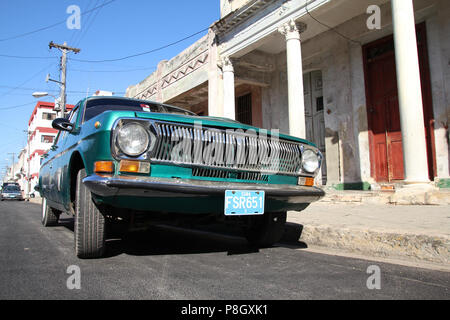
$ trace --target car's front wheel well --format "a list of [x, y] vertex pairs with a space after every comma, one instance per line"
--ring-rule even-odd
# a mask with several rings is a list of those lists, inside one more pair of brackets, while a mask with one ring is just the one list
[[70, 194], [71, 210], [73, 215], [75, 212], [76, 186], [77, 180], [77, 175], [79, 171], [85, 167], [84, 163], [81, 156], [78, 152], [74, 153], [70, 162]]

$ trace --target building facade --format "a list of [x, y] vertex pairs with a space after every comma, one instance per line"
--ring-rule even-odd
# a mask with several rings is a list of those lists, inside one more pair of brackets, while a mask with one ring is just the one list
[[221, 0], [221, 19], [212, 25], [207, 35], [169, 61], [161, 61], [156, 71], [140, 83], [127, 88], [127, 96], [175, 104], [203, 115], [222, 116], [269, 129], [274, 129], [313, 141], [324, 154], [325, 162], [317, 183], [340, 189], [374, 189], [416, 185], [435, 185], [441, 187], [450, 186], [449, 171], [450, 67], [450, 2], [445, 0], [289, 0]]
[[[22, 172], [21, 181], [20, 183], [25, 194], [28, 194], [34, 191], [34, 187], [38, 182], [39, 172], [43, 154], [47, 152], [53, 144], [58, 132], [56, 129], [52, 128], [52, 122], [57, 116], [56, 111], [53, 110], [55, 106], [54, 103], [38, 101], [28, 121], [28, 138], [26, 147], [20, 152], [24, 159], [22, 162], [20, 171]], [[66, 110], [69, 111], [75, 106], [72, 105], [66, 105]]]

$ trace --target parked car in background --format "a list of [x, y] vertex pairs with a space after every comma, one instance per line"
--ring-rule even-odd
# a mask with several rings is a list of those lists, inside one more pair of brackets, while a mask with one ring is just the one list
[[8, 184], [2, 188], [1, 194], [0, 199], [1, 197], [1, 201], [8, 200], [18, 200], [23, 201], [24, 199], [23, 194], [22, 196], [22, 191], [18, 185], [12, 184]]
[[45, 155], [40, 169], [38, 189], [42, 197], [42, 223], [46, 226], [56, 225], [61, 213], [66, 212], [74, 216], [75, 249], [77, 257], [84, 258], [101, 257], [105, 251], [105, 240], [110, 226], [123, 225], [130, 229], [154, 223], [167, 223], [176, 224], [188, 220], [237, 224], [242, 227], [249, 242], [259, 246], [269, 246], [280, 240], [283, 233], [287, 210], [301, 211], [325, 194], [322, 190], [314, 186], [314, 179], [320, 169], [322, 156], [315, 145], [305, 140], [243, 124], [230, 119], [198, 116], [192, 112], [176, 107], [149, 101], [114, 97], [90, 97], [79, 102], [67, 117], [53, 120], [53, 127], [60, 130], [50, 151]]
[[4, 182], [2, 185], [2, 189], [8, 186], [16, 186], [20, 188], [20, 187], [19, 183], [15, 182]]

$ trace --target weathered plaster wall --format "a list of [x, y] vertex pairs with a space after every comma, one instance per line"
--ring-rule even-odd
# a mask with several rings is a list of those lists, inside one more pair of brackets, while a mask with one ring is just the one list
[[[360, 144], [363, 144], [362, 156], [368, 159], [367, 122], [367, 118], [365, 114], [365, 98], [361, 55], [359, 55], [359, 64], [352, 60], [352, 56], [358, 57], [357, 48], [351, 48], [346, 40], [329, 33], [325, 33], [302, 44], [304, 73], [316, 70], [322, 70], [324, 101], [324, 114], [326, 130], [325, 144], [326, 142], [327, 179], [329, 184], [359, 182], [370, 177], [370, 163], [364, 159], [364, 167], [361, 166]], [[277, 128], [282, 132], [289, 132], [288, 118], [287, 77], [286, 52], [276, 55], [276, 69], [272, 74], [270, 87], [262, 89], [263, 101], [262, 105], [263, 113], [263, 125], [267, 128]]]
[[449, 178], [449, 132], [448, 128], [450, 116], [450, 2], [444, 0], [437, 3], [433, 11], [433, 15], [426, 20], [430, 71], [432, 91], [435, 133], [437, 174], [439, 178]]

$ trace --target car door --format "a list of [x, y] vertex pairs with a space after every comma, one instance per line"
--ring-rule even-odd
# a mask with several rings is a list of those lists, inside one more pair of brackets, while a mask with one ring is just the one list
[[69, 169], [70, 160], [75, 147], [78, 143], [78, 125], [81, 103], [78, 103], [69, 114], [68, 119], [73, 126], [71, 131], [65, 131], [61, 132], [62, 136], [61, 152], [55, 161], [56, 167], [55, 176], [58, 181], [56, 187], [57, 193], [57, 201], [67, 210], [69, 209], [70, 201], [70, 174]]
[[61, 130], [57, 135], [54, 143], [43, 157], [42, 164], [40, 171], [41, 189], [41, 195], [47, 199], [49, 205], [57, 209], [61, 209], [58, 205], [58, 185], [59, 183], [57, 174], [58, 170], [58, 158], [62, 150], [62, 147], [64, 143], [64, 136]]

